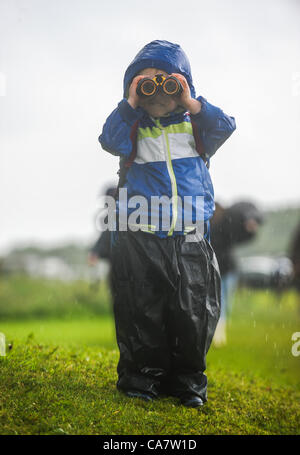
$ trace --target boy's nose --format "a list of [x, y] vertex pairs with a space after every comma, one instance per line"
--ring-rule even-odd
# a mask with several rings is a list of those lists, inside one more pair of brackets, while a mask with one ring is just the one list
[[170, 96], [166, 94], [165, 93], [160, 91], [160, 92], [157, 93], [155, 97], [155, 100], [159, 101], [161, 100], [165, 100]]

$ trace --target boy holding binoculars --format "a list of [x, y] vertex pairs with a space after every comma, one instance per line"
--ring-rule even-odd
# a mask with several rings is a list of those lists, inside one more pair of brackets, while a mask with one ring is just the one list
[[[151, 117], [158, 118], [167, 115], [172, 112], [175, 112], [178, 108], [179, 104], [192, 114], [196, 114], [200, 112], [201, 108], [201, 103], [197, 100], [191, 98], [189, 86], [184, 76], [176, 73], [169, 75], [165, 72], [156, 68], [146, 68], [139, 73], [133, 80], [130, 86], [129, 91], [128, 103], [135, 109], [139, 106], [145, 110]], [[157, 75], [165, 78], [164, 82], [169, 80], [170, 76], [174, 78], [175, 86], [173, 95], [161, 90], [156, 92], [154, 98], [152, 94], [149, 96], [146, 91], [145, 94], [138, 89], [139, 84], [144, 81], [148, 82], [148, 79], [157, 80]]]
[[[112, 154], [120, 157], [120, 168], [128, 172], [119, 187], [128, 192], [126, 201], [119, 195], [116, 205], [116, 213], [125, 213], [129, 220], [133, 212], [133, 198], [140, 197], [148, 203], [141, 210], [141, 218], [149, 222], [138, 223], [138, 228], [125, 230], [120, 225], [111, 233], [112, 285], [116, 335], [120, 353], [117, 388], [130, 397], [135, 397], [150, 401], [164, 394], [178, 398], [184, 406], [193, 407], [202, 406], [207, 400], [206, 356], [220, 315], [220, 275], [215, 255], [209, 241], [209, 221], [214, 211], [214, 192], [208, 169], [209, 159], [231, 134], [235, 128], [235, 120], [220, 109], [210, 104], [201, 96], [196, 98], [189, 61], [179, 45], [165, 41], [156, 40], [146, 45], [137, 55], [125, 72], [123, 99], [107, 119], [99, 138], [102, 148]], [[171, 199], [169, 207], [170, 224], [166, 227], [163, 218], [163, 207], [156, 208], [156, 218], [152, 217], [154, 209], [151, 204], [154, 197]], [[177, 221], [185, 220], [188, 210], [192, 210], [192, 222], [183, 224]], [[195, 226], [199, 221], [204, 225], [203, 233], [195, 232]], [[197, 211], [197, 201], [199, 197], [203, 203], [202, 210]]]

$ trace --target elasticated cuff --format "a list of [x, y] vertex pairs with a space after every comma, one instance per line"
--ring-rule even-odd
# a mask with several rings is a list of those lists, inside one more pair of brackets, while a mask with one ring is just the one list
[[201, 109], [199, 113], [195, 114], [190, 114], [191, 119], [197, 121], [197, 120], [201, 120], [203, 116], [204, 113], [205, 115], [207, 108], [207, 100], [201, 96], [200, 96], [196, 98], [201, 104]]
[[139, 107], [136, 109], [132, 108], [130, 104], [128, 102], [126, 98], [124, 98], [118, 105], [118, 109], [121, 116], [124, 121], [130, 126], [131, 126], [138, 120], [142, 117], [143, 113]]

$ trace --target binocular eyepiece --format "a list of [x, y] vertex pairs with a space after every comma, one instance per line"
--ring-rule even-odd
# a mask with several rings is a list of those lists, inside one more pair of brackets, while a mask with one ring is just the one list
[[165, 94], [170, 95], [179, 95], [183, 90], [182, 86], [179, 80], [174, 76], [165, 77], [161, 74], [157, 74], [153, 79], [148, 77], [141, 79], [138, 84], [136, 91], [139, 96], [148, 97], [154, 96], [161, 89]]

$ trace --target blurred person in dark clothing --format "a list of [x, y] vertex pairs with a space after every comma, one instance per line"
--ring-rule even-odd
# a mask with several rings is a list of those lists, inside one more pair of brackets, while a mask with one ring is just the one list
[[289, 252], [289, 256], [292, 262], [293, 266], [293, 277], [292, 286], [297, 290], [298, 296], [298, 308], [300, 312], [300, 224], [299, 222], [294, 232], [290, 243]]
[[[110, 262], [111, 258], [110, 254], [111, 252], [110, 247], [111, 249], [111, 231], [107, 230], [102, 231], [99, 237], [89, 251], [87, 261], [90, 266], [97, 266], [99, 259], [103, 259], [108, 261], [110, 267]], [[117, 186], [111, 186], [106, 189], [105, 195], [115, 197]], [[111, 276], [109, 270], [108, 279], [109, 287], [111, 283]]]
[[262, 214], [255, 205], [249, 202], [238, 202], [227, 208], [222, 207], [219, 203], [214, 204], [216, 207], [214, 215], [211, 221], [211, 243], [218, 259], [221, 277], [221, 316], [215, 334], [213, 342], [217, 347], [226, 343], [226, 323], [228, 315], [230, 314], [232, 297], [238, 281], [237, 266], [233, 251], [234, 247], [249, 241], [254, 238], [263, 220]]
[[89, 265], [93, 266], [97, 264], [100, 258], [101, 259], [105, 259], [110, 260], [110, 232], [111, 231], [107, 230], [102, 232], [98, 239], [92, 247], [89, 252], [88, 257], [88, 261]]

